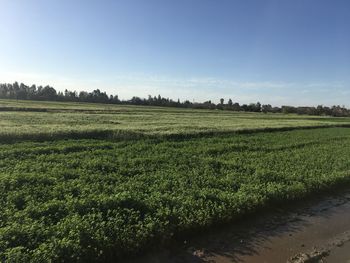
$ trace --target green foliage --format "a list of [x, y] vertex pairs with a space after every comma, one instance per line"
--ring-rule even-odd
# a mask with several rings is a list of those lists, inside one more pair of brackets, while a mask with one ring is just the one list
[[37, 142], [29, 141], [2, 144], [0, 150], [0, 262], [71, 262], [108, 261], [145, 248], [168, 239], [173, 236], [217, 223], [232, 220], [246, 213], [276, 202], [282, 202], [302, 197], [309, 193], [350, 181], [350, 136], [348, 128], [328, 128], [242, 135], [237, 134], [191, 138], [163, 139], [141, 138], [127, 141], [86, 139]]

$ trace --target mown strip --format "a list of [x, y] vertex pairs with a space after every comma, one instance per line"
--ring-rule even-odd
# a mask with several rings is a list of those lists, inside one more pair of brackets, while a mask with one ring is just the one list
[[308, 194], [350, 183], [350, 135], [348, 127], [321, 129], [297, 130], [271, 133], [267, 132], [192, 138], [184, 140], [162, 140], [149, 138], [122, 141], [85, 139], [38, 142], [29, 141], [0, 145], [0, 262], [72, 262], [110, 261], [161, 243], [177, 235], [222, 222], [231, 221], [241, 216], [271, 204], [301, 198]]

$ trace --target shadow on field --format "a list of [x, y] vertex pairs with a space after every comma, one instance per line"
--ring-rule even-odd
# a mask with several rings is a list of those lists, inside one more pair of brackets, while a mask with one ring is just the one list
[[350, 128], [350, 123], [342, 124], [338, 123], [336, 124], [313, 125], [309, 126], [273, 127], [251, 128], [232, 130], [227, 130], [219, 131], [213, 130], [192, 132], [176, 133], [164, 134], [160, 133], [152, 134], [145, 133], [141, 131], [136, 131], [119, 129], [109, 129], [101, 130], [97, 129], [91, 130], [80, 130], [31, 133], [0, 133], [0, 143], [13, 143], [23, 141], [49, 141], [67, 139], [87, 139], [120, 140], [135, 140], [144, 139], [167, 140], [177, 141], [188, 140], [198, 138], [208, 138], [216, 136], [227, 136], [235, 134], [251, 134], [267, 132], [277, 132], [299, 130], [303, 130], [327, 128]]
[[[320, 222], [329, 222], [334, 225], [325, 226], [334, 232], [338, 230], [336, 225], [338, 224], [343, 226], [344, 214], [336, 214], [346, 205], [346, 215], [350, 214], [350, 193], [344, 193], [337, 195], [328, 195], [327, 198], [318, 196], [306, 202], [297, 202], [286, 207], [278, 207], [264, 213], [257, 213], [248, 218], [244, 218], [235, 223], [222, 225], [201, 233], [194, 234], [194, 237], [187, 240], [175, 241], [166, 248], [161, 248], [143, 256], [125, 261], [128, 263], [160, 263], [166, 262], [170, 263], [233, 262], [244, 262], [249, 259], [249, 262], [284, 262], [289, 258], [299, 252], [298, 249], [302, 249], [304, 243], [312, 245], [315, 239], [323, 238], [324, 232], [320, 232], [314, 231], [315, 227], [319, 227]], [[293, 237], [298, 235], [302, 237], [302, 240]], [[350, 226], [349, 222], [346, 226]]]

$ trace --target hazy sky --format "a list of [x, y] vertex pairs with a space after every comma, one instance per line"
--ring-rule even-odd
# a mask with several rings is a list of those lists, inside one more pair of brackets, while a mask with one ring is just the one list
[[244, 103], [259, 101], [263, 103], [300, 105], [335, 104], [350, 106], [350, 0], [170, 0], [113, 0], [0, 0], [1, 19], [0, 26], [0, 82], [23, 82], [27, 84], [49, 84], [60, 90], [90, 90], [98, 88], [126, 99], [134, 95], [143, 97], [160, 94], [168, 97], [201, 101], [209, 99], [216, 101], [221, 97]]

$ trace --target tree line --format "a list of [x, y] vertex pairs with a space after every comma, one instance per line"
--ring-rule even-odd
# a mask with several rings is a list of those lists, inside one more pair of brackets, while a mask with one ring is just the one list
[[31, 100], [81, 102], [119, 104], [140, 105], [155, 106], [176, 107], [202, 109], [212, 109], [250, 112], [277, 113], [291, 113], [311, 115], [324, 115], [341, 117], [350, 116], [350, 110], [343, 106], [335, 105], [331, 107], [320, 105], [316, 107], [298, 107], [288, 106], [274, 107], [269, 104], [261, 104], [260, 102], [247, 104], [240, 104], [229, 99], [226, 103], [222, 97], [217, 105], [210, 100], [200, 103], [187, 100], [181, 101], [179, 99], [175, 101], [171, 99], [160, 96], [153, 96], [149, 95], [148, 98], [142, 98], [135, 96], [128, 100], [120, 100], [118, 95], [110, 95], [97, 89], [90, 92], [83, 91], [79, 92], [66, 90], [64, 92], [56, 91], [52, 86], [38, 86], [34, 85], [28, 86], [22, 83], [16, 82], [12, 84], [6, 83], [4, 84], [0, 84], [0, 99]]

